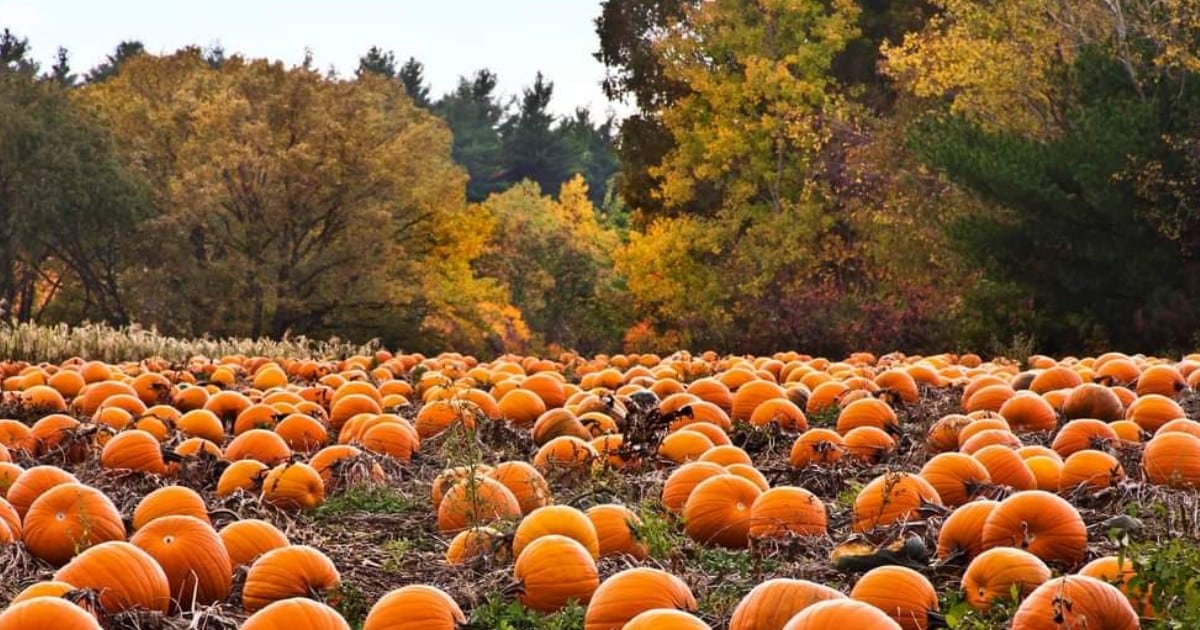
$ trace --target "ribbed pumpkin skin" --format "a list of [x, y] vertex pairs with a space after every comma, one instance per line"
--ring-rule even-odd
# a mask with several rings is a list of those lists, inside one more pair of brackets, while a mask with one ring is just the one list
[[521, 515], [519, 502], [508, 488], [489, 477], [475, 477], [453, 486], [446, 494], [438, 507], [438, 529], [445, 533], [457, 532], [469, 527], [489, 524], [500, 520], [515, 519]]
[[528, 545], [517, 559], [514, 568], [514, 577], [522, 586], [520, 601], [528, 608], [546, 613], [558, 611], [572, 599], [586, 605], [599, 585], [598, 572], [594, 561], [586, 549], [576, 541], [564, 536], [553, 534], [539, 538]]
[[340, 585], [340, 574], [330, 559], [318, 550], [305, 545], [293, 545], [268, 552], [255, 561], [248, 572], [242, 596], [244, 609], [248, 612], [255, 612], [274, 602], [295, 597], [305, 597], [314, 592], [318, 593], [332, 590]]
[[284, 534], [269, 522], [256, 519], [245, 519], [228, 524], [220, 531], [219, 535], [229, 557], [232, 566], [247, 565], [266, 552], [289, 545], [289, 541]]
[[491, 556], [496, 562], [506, 562], [512, 551], [504, 540], [504, 535], [496, 529], [484, 526], [475, 528], [466, 529], [458, 533], [451, 541], [445, 554], [445, 561], [451, 566], [469, 562], [483, 556]]
[[887, 473], [871, 481], [857, 495], [853, 510], [853, 530], [860, 533], [903, 520], [917, 518], [917, 512], [923, 503], [943, 505], [936, 489], [921, 477], [907, 473]]
[[678, 577], [660, 570], [648, 568], [632, 568], [620, 572], [607, 579], [596, 589], [586, 611], [585, 630], [621, 630], [632, 618], [645, 611], [655, 609], [670, 609], [696, 611], [697, 603], [688, 586]]
[[712, 630], [710, 626], [694, 616], [678, 610], [660, 609], [646, 611], [636, 616], [627, 624], [623, 626], [623, 630]]
[[667, 509], [677, 514], [681, 514], [690, 495], [697, 485], [710, 478], [728, 472], [719, 465], [709, 462], [691, 462], [681, 466], [671, 473], [664, 484], [661, 497], [662, 502]]
[[138, 430], [120, 432], [105, 444], [101, 454], [101, 464], [105, 469], [131, 471], [162, 475], [166, 473], [166, 466], [163, 459], [162, 447], [156, 438], [147, 432]]
[[350, 630], [349, 624], [333, 609], [323, 604], [308, 599], [297, 597], [275, 602], [254, 614], [242, 626], [240, 630]]
[[25, 545], [34, 555], [56, 566], [62, 566], [78, 552], [103, 542], [124, 540], [126, 532], [120, 513], [110, 499], [98, 490], [81, 484], [71, 483], [53, 487], [40, 496], [31, 506], [22, 525]]
[[533, 511], [520, 522], [513, 536], [513, 554], [519, 556], [526, 546], [539, 537], [551, 534], [559, 534], [572, 538], [585, 547], [595, 560], [600, 558], [598, 536], [594, 525], [583, 512], [569, 506], [556, 505], [543, 507]]
[[750, 515], [751, 520], [749, 533], [751, 537], [779, 537], [788, 535], [807, 536], [824, 536], [827, 532], [827, 518], [825, 504], [808, 490], [797, 487], [781, 486], [764, 491], [752, 504]]
[[263, 483], [262, 496], [264, 500], [282, 509], [295, 510], [309, 510], [314, 509], [323, 503], [325, 498], [325, 490], [324, 483], [319, 473], [309, 465], [302, 463], [277, 465], [267, 476]]
[[1055, 495], [1042, 491], [1033, 490], [1017, 493], [1005, 499], [994, 509], [985, 522], [982, 541], [985, 549], [997, 547], [1014, 547], [1024, 549], [1049, 563], [1060, 563], [1072, 566], [1079, 563], [1085, 556], [1087, 541], [1087, 529], [1077, 510], [1065, 500]]
[[925, 630], [929, 625], [929, 614], [938, 610], [937, 594], [932, 584], [924, 576], [909, 568], [897, 566], [884, 566], [869, 571], [860, 578], [850, 593], [852, 599], [873, 605], [881, 610], [894, 620], [905, 630]]
[[136, 546], [122, 541], [112, 541], [99, 544], [84, 551], [57, 572], [53, 579], [71, 584], [79, 588], [90, 588], [100, 593], [100, 603], [106, 611], [113, 614], [139, 607], [151, 611], [167, 612], [170, 604], [170, 586], [164, 571], [153, 558]]
[[1152, 434], [1168, 422], [1180, 418], [1186, 418], [1187, 415], [1179, 403], [1172, 399], [1158, 394], [1149, 394], [1136, 399], [1128, 408], [1125, 415], [1126, 419], [1134, 421], [1142, 430]]
[[965, 571], [962, 580], [962, 587], [968, 603], [975, 609], [984, 613], [990, 609], [993, 600], [1007, 601], [1011, 596], [1011, 588], [1017, 585], [1019, 597], [1023, 599], [1051, 577], [1051, 571], [1039, 557], [1022, 550], [1009, 547], [999, 547], [985, 551], [974, 558]]
[[1051, 448], [1061, 456], [1065, 458], [1076, 452], [1093, 448], [1103, 448], [1106, 444], [1118, 442], [1119, 437], [1108, 423], [1090, 418], [1080, 418], [1072, 421], [1063, 426], [1055, 436]]
[[842, 599], [846, 597], [843, 593], [823, 585], [803, 580], [784, 578], [776, 578], [757, 584], [739, 603], [732, 615], [728, 630], [778, 630], [803, 609], [816, 603], [832, 599]]
[[14, 604], [0, 612], [0, 630], [42, 630], [53, 629], [88, 630], [100, 630], [101, 626], [95, 617], [77, 606], [62, 598], [42, 596]]
[[789, 457], [789, 463], [794, 468], [802, 468], [811, 464], [829, 465], [840, 461], [846, 450], [843, 436], [831, 430], [822, 428], [813, 428], [800, 435], [793, 444]]
[[70, 483], [78, 483], [78, 479], [74, 475], [54, 466], [35, 466], [24, 471], [9, 488], [6, 498], [23, 520], [34, 501], [42, 494], [54, 486]]
[[1059, 493], [1068, 494], [1074, 491], [1080, 486], [1085, 485], [1094, 490], [1110, 487], [1125, 478], [1124, 469], [1118, 460], [1108, 453], [1092, 450], [1085, 450], [1074, 453], [1066, 459], [1060, 472]]
[[646, 558], [647, 550], [646, 544], [638, 539], [636, 528], [641, 525], [641, 519], [624, 505], [614, 504], [603, 504], [590, 507], [585, 514], [592, 521], [597, 533], [600, 555], [604, 556], [626, 554], [640, 560]]
[[1098, 579], [1077, 575], [1057, 578], [1045, 582], [1023, 601], [1013, 619], [1012, 630], [1057, 630], [1080, 628], [1091, 630], [1138, 630], [1140, 626], [1138, 616], [1123, 593], [1115, 587]]
[[1124, 411], [1121, 401], [1111, 389], [1097, 384], [1085, 383], [1072, 389], [1064, 403], [1063, 413], [1066, 418], [1071, 419], [1089, 418], [1107, 422], [1121, 419]]
[[484, 475], [497, 481], [509, 489], [517, 500], [522, 514], [526, 514], [549, 503], [551, 496], [551, 491], [548, 484], [542, 474], [529, 463], [522, 461], [507, 461], [497, 465]]
[[991, 500], [977, 500], [963, 505], [954, 510], [943, 523], [939, 533], [937, 548], [938, 559], [945, 559], [954, 554], [961, 554], [964, 559], [970, 559], [983, 551], [982, 537], [984, 524], [987, 518], [999, 503]]
[[685, 531], [690, 538], [699, 542], [737, 549], [747, 547], [749, 540], [751, 506], [761, 494], [760, 488], [744, 478], [729, 474], [723, 474], [705, 480], [696, 486], [690, 494], [684, 507]]
[[51, 581], [36, 582], [23, 590], [11, 600], [10, 604], [14, 604], [32, 599], [38, 597], [45, 597], [60, 598], [67, 593], [75, 589], [74, 586], [65, 582]]
[[840, 629], [901, 630], [901, 626], [890, 617], [873, 606], [850, 599], [833, 599], [814, 604], [806, 608], [796, 615], [784, 626], [782, 630], [828, 630]]
[[368, 614], [363, 626], [363, 630], [455, 630], [467, 621], [466, 617], [460, 607], [449, 595], [437, 588], [425, 585], [409, 585], [386, 594], [375, 603]]
[[217, 496], [222, 497], [228, 496], [239, 490], [254, 492], [259, 488], [269, 469], [267, 465], [257, 461], [248, 459], [233, 462], [223, 471], [218, 481], [216, 492]]
[[936, 455], [923, 466], [919, 474], [937, 490], [939, 496], [946, 506], [953, 507], [966, 503], [976, 496], [986, 485], [991, 483], [991, 477], [986, 467], [976, 459], [963, 453], [948, 452]]
[[175, 610], [190, 610], [195, 605], [202, 607], [224, 600], [229, 595], [232, 581], [232, 565], [222, 540], [209, 524], [191, 516], [166, 516], [154, 520], [131, 536], [130, 542], [145, 551], [158, 562], [167, 576], [173, 600], [172, 605]]
[[1010, 487], [1015, 490], [1033, 490], [1037, 484], [1037, 480], [1023, 459], [1013, 450], [1006, 446], [1000, 445], [991, 445], [983, 448], [971, 455], [986, 467], [992, 483]]
[[206, 504], [199, 494], [187, 487], [181, 486], [167, 486], [158, 489], [148, 494], [139, 502], [134, 511], [133, 518], [133, 527], [135, 531], [157, 518], [174, 515], [186, 515], [195, 517], [205, 522], [210, 523]]
[[1184, 432], [1159, 433], [1146, 444], [1142, 459], [1142, 466], [1148, 479], [1154, 484], [1180, 488], [1200, 488], [1200, 438]]

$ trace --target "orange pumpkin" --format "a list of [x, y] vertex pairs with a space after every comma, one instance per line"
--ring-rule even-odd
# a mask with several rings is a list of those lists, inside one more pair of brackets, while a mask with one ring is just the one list
[[460, 565], [482, 557], [504, 562], [511, 551], [505, 543], [503, 534], [494, 528], [484, 526], [462, 530], [451, 541], [445, 553], [445, 559], [448, 565]]
[[1200, 488], [1200, 437], [1184, 432], [1167, 432], [1158, 434], [1147, 443], [1142, 455], [1142, 466], [1150, 483], [1180, 488]]
[[952, 512], [943, 523], [939, 532], [937, 544], [937, 555], [939, 559], [972, 559], [984, 550], [982, 538], [984, 525], [987, 518], [999, 503], [991, 500], [977, 500], [962, 505]]
[[1061, 468], [1058, 492], [1069, 493], [1084, 485], [1094, 490], [1111, 487], [1125, 478], [1124, 469], [1118, 460], [1107, 453], [1094, 450], [1082, 450], [1067, 457]]
[[1053, 630], [1063, 628], [1101, 628], [1107, 630], [1139, 630], [1140, 624], [1137, 614], [1125, 596], [1116, 587], [1095, 578], [1075, 575], [1048, 580], [1031, 593], [1021, 604], [1013, 618], [1013, 628], [1024, 630]]
[[671, 473], [664, 484], [661, 497], [662, 502], [667, 509], [677, 514], [682, 514], [688, 498], [696, 486], [708, 478], [727, 473], [726, 469], [719, 465], [708, 462], [691, 462], [681, 466]]
[[919, 474], [937, 491], [944, 504], [949, 507], [959, 506], [971, 500], [990, 485], [991, 477], [986, 467], [976, 459], [963, 453], [947, 452], [934, 456], [923, 466]]
[[438, 526], [440, 531], [448, 533], [460, 531], [469, 527], [489, 524], [499, 520], [516, 519], [521, 515], [520, 505], [511, 490], [492, 478], [475, 476], [453, 486], [444, 496], [438, 507]]
[[821, 428], [815, 428], [807, 431], [799, 436], [793, 444], [789, 457], [789, 462], [792, 467], [798, 469], [813, 464], [828, 465], [838, 462], [845, 451], [845, 443], [843, 438], [840, 434], [830, 430]]
[[1030, 490], [1036, 487], [1037, 481], [1025, 461], [1013, 450], [1007, 446], [1001, 445], [990, 445], [972, 454], [987, 470], [993, 484], [1011, 487], [1015, 490]]
[[1051, 577], [1051, 571], [1041, 559], [1026, 551], [1010, 547], [999, 547], [982, 552], [971, 561], [962, 578], [962, 587], [969, 605], [981, 612], [989, 611], [994, 600], [1011, 601], [1013, 591], [1017, 593], [1017, 599], [1023, 599]]
[[942, 417], [930, 427], [927, 433], [926, 440], [928, 450], [933, 453], [940, 453], [957, 450], [960, 442], [960, 433], [968, 425], [974, 421], [967, 416], [959, 414], [951, 414]]
[[265, 478], [262, 489], [262, 500], [284, 509], [312, 510], [324, 503], [325, 493], [324, 483], [319, 473], [309, 465], [302, 463], [277, 465]]
[[538, 470], [547, 472], [553, 470], [578, 472], [587, 470], [588, 466], [599, 459], [599, 455], [589, 443], [579, 438], [572, 436], [560, 436], [549, 441], [540, 448], [535, 454], [533, 463]]
[[1156, 612], [1151, 602], [1151, 592], [1154, 585], [1142, 586], [1132, 586], [1131, 581], [1137, 576], [1137, 572], [1133, 566], [1133, 562], [1128, 558], [1123, 558], [1114, 555], [1100, 557], [1088, 563], [1079, 570], [1078, 575], [1095, 578], [1117, 586], [1128, 599], [1133, 607], [1144, 617], [1156, 617]]
[[595, 591], [587, 608], [585, 619], [584, 630], [623, 630], [630, 621], [641, 613], [649, 610], [662, 609], [693, 611], [697, 610], [697, 603], [688, 586], [678, 577], [657, 569], [649, 568], [631, 568], [615, 574], [603, 582]]
[[519, 557], [524, 548], [536, 539], [546, 535], [557, 534], [572, 538], [585, 547], [595, 560], [600, 558], [600, 552], [597, 532], [594, 525], [583, 512], [569, 506], [547, 506], [536, 509], [522, 519], [514, 533], [512, 548], [513, 554]]
[[1157, 395], [1173, 399], [1178, 397], [1187, 387], [1186, 380], [1179, 370], [1173, 366], [1160, 364], [1148, 367], [1142, 372], [1137, 380], [1136, 393], [1139, 398], [1151, 395]]
[[1108, 422], [1121, 419], [1124, 409], [1120, 399], [1111, 389], [1094, 383], [1085, 383], [1072, 389], [1065, 401], [1063, 407], [1063, 414], [1069, 420], [1088, 418]]
[[414, 584], [391, 591], [379, 599], [371, 608], [364, 622], [363, 630], [457, 630], [466, 623], [467, 619], [460, 607], [450, 596], [436, 587]]
[[101, 630], [101, 626], [95, 616], [63, 598], [42, 596], [19, 602], [14, 601], [12, 605], [0, 612], [0, 630], [41, 630], [47, 628], [69, 628], [73, 630]]
[[133, 515], [133, 527], [135, 531], [157, 518], [173, 515], [183, 515], [192, 516], [206, 523], [211, 523], [206, 505], [202, 497], [192, 489], [182, 486], [168, 486], [158, 489], [146, 495], [135, 508]]
[[658, 455], [675, 463], [680, 464], [690, 461], [697, 460], [706, 452], [714, 447], [713, 442], [704, 434], [690, 430], [685, 429], [666, 435], [658, 448]]
[[22, 472], [10, 486], [6, 495], [8, 501], [23, 519], [34, 501], [45, 492], [56, 486], [69, 483], [79, 483], [75, 476], [55, 466], [36, 466]]
[[1016, 493], [1000, 502], [985, 521], [982, 541], [985, 549], [1006, 546], [1027, 550], [1047, 562], [1072, 566], [1080, 562], [1086, 553], [1087, 529], [1078, 511], [1064, 499], [1044, 491], [1031, 490]]
[[551, 493], [548, 483], [539, 471], [527, 462], [514, 460], [498, 464], [494, 469], [486, 472], [486, 476], [497, 481], [508, 489], [517, 500], [522, 514], [526, 514], [550, 503]]
[[748, 544], [751, 519], [751, 507], [761, 493], [760, 488], [744, 478], [729, 474], [721, 474], [705, 480], [696, 485], [688, 497], [683, 512], [686, 534], [700, 543], [711, 543], [730, 548], [745, 548]]
[[163, 458], [162, 447], [157, 439], [149, 433], [139, 430], [121, 432], [107, 441], [102, 451], [101, 464], [105, 469], [142, 472], [158, 475], [166, 474], [166, 465]]
[[293, 630], [301, 627], [307, 630], [350, 630], [350, 626], [337, 611], [324, 604], [299, 597], [295, 597], [274, 602], [250, 616], [242, 626], [242, 630]]
[[253, 459], [247, 459], [234, 462], [227, 466], [219, 478], [216, 489], [217, 496], [226, 497], [239, 490], [255, 493], [260, 488], [269, 468], [266, 464]]
[[166, 574], [155, 559], [136, 546], [123, 541], [110, 541], [93, 546], [76, 556], [67, 564], [55, 573], [53, 580], [68, 583], [78, 588], [89, 588], [100, 594], [100, 605], [108, 614], [115, 614], [136, 608], [167, 613], [170, 602], [170, 587]]
[[129, 542], [143, 550], [156, 560], [166, 574], [171, 591], [173, 610], [191, 610], [197, 605], [203, 607], [223, 600], [229, 595], [232, 579], [232, 567], [228, 553], [221, 539], [208, 523], [191, 516], [165, 516], [154, 520], [136, 532]]
[[248, 565], [266, 552], [290, 545], [287, 537], [271, 523], [257, 519], [244, 519], [228, 524], [218, 533], [233, 567]]
[[924, 576], [909, 568], [898, 566], [884, 566], [873, 569], [862, 576], [855, 585], [850, 594], [851, 598], [874, 606], [884, 612], [895, 621], [905, 630], [926, 630], [930, 624], [930, 617], [938, 612], [938, 597], [933, 585]]
[[827, 520], [825, 504], [805, 488], [782, 486], [767, 490], [757, 497], [751, 506], [749, 535], [753, 538], [780, 537], [789, 535], [804, 536], [824, 536], [827, 532]]
[[623, 630], [711, 630], [711, 626], [691, 614], [679, 610], [663, 609], [653, 609], [641, 613], [630, 620], [627, 624], [623, 626]]
[[883, 430], [872, 426], [861, 426], [850, 430], [844, 437], [844, 443], [846, 451], [852, 458], [867, 464], [877, 464], [884, 460], [895, 448], [896, 444], [895, 440]]
[[831, 599], [812, 604], [796, 614], [781, 630], [831, 630], [839, 628], [859, 628], [875, 630], [901, 630], [901, 626], [886, 614], [874, 606], [851, 599]]
[[1144, 431], [1153, 433], [1166, 423], [1173, 420], [1188, 417], [1180, 404], [1171, 398], [1157, 394], [1150, 394], [1136, 399], [1127, 409], [1125, 418], [1134, 422]]
[[288, 460], [292, 454], [291, 450], [280, 436], [271, 431], [260, 429], [251, 429], [239, 435], [226, 447], [225, 456], [231, 461], [251, 459], [261, 462], [269, 466], [275, 466]]
[[892, 433], [897, 433], [899, 429], [899, 421], [895, 412], [887, 403], [875, 398], [864, 398], [854, 401], [845, 406], [840, 412], [837, 419], [837, 432], [844, 436], [851, 430], [859, 427], [868, 426]]
[[728, 630], [776, 630], [785, 626], [789, 620], [806, 608], [822, 601], [847, 598], [841, 592], [820, 584], [803, 580], [783, 578], [775, 578], [763, 582], [754, 587], [738, 604], [733, 613]]
[[56, 566], [62, 565], [80, 552], [103, 542], [124, 540], [126, 532], [120, 513], [108, 497], [96, 489], [77, 483], [69, 483], [52, 487], [35, 500], [25, 516], [22, 527], [25, 545], [33, 555]]
[[883, 474], [870, 482], [857, 494], [853, 508], [852, 530], [860, 533], [901, 521], [915, 518], [926, 504], [941, 506], [942, 502], [936, 490], [926, 480], [919, 476], [901, 472]]
[[264, 608], [274, 602], [295, 597], [306, 597], [335, 590], [341, 583], [340, 575], [333, 563], [321, 552], [311, 547], [302, 545], [292, 545], [267, 551], [253, 563], [247, 575], [243, 589], [242, 599], [245, 610], [252, 613]]
[[519, 600], [528, 608], [545, 613], [555, 612], [572, 600], [583, 604], [588, 602], [599, 585], [598, 573], [594, 559], [587, 550], [574, 539], [559, 535], [551, 534], [537, 539], [528, 545], [518, 557], [514, 566], [514, 577], [520, 586]]
[[638, 529], [641, 525], [641, 519], [624, 505], [614, 504], [603, 504], [590, 507], [585, 513], [596, 529], [600, 556], [626, 554], [636, 559], [644, 559], [648, 552], [646, 544], [640, 540]]

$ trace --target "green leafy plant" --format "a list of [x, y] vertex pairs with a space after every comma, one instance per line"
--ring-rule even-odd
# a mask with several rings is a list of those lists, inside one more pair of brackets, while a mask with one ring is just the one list
[[485, 601], [471, 611], [470, 625], [474, 628], [485, 628], [493, 630], [575, 630], [583, 627], [586, 608], [574, 601], [557, 612], [547, 615], [525, 608], [520, 602], [509, 600], [498, 594], [490, 594]]

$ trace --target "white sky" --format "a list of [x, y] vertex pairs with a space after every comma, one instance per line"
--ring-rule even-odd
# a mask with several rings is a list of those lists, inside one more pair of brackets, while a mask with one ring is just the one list
[[414, 56], [423, 62], [435, 97], [453, 88], [458, 77], [487, 66], [499, 75], [501, 92], [517, 96], [540, 69], [556, 86], [552, 110], [566, 115], [579, 106], [590, 107], [597, 119], [610, 111], [626, 113], [629, 108], [608, 103], [599, 87], [604, 67], [591, 56], [598, 46], [593, 24], [600, 11], [600, 0], [289, 0], [209, 0], [182, 2], [175, 0], [0, 0], [0, 26], [29, 39], [35, 57], [48, 69], [60, 44], [70, 50], [72, 69], [80, 75], [99, 63], [121, 40], [138, 39], [153, 53], [169, 52], [190, 44], [206, 47], [218, 42], [229, 52], [299, 63], [309, 47], [319, 68], [334, 66], [342, 76], [352, 75], [360, 57], [372, 44], [395, 52], [399, 60]]

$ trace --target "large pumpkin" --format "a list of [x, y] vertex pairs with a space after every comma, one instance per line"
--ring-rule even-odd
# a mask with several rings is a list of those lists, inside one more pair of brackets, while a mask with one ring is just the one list
[[508, 488], [491, 478], [474, 476], [455, 485], [446, 493], [438, 507], [438, 526], [440, 531], [448, 533], [457, 532], [469, 527], [487, 524], [502, 520], [517, 519], [521, 513], [520, 506], [516, 498]]
[[751, 520], [751, 507], [762, 492], [759, 487], [744, 478], [730, 474], [721, 474], [705, 480], [696, 486], [689, 495], [683, 511], [686, 535], [699, 542], [715, 544], [730, 548], [743, 548], [748, 545]]
[[763, 492], [752, 504], [750, 514], [750, 528], [749, 533], [752, 538], [771, 537], [780, 537], [789, 535], [806, 536], [824, 536], [827, 532], [827, 518], [825, 506], [822, 501], [808, 490], [798, 487], [780, 486]]
[[162, 446], [156, 438], [147, 432], [139, 430], [123, 431], [107, 441], [101, 453], [101, 464], [105, 469], [141, 472], [162, 475], [166, 473], [166, 465], [163, 458]]
[[76, 630], [101, 630], [101, 626], [93, 615], [65, 599], [57, 597], [37, 597], [11, 605], [0, 613], [0, 630], [44, 630], [50, 628], [58, 628]]
[[410, 585], [389, 592], [379, 599], [370, 609], [363, 626], [363, 630], [458, 630], [467, 620], [458, 604], [448, 595], [436, 587], [424, 585]]
[[8, 501], [23, 519], [34, 501], [46, 491], [56, 486], [69, 483], [78, 483], [77, 478], [72, 474], [54, 466], [43, 465], [30, 468], [21, 472], [9, 488], [6, 497]]
[[1087, 529], [1078, 511], [1064, 499], [1044, 491], [1032, 490], [1017, 493], [1003, 500], [990, 514], [984, 524], [982, 542], [985, 549], [1000, 547], [1013, 547], [1026, 550], [1049, 563], [1057, 563], [1072, 566], [1080, 562], [1086, 553]]
[[519, 600], [528, 608], [546, 613], [555, 612], [573, 600], [582, 604], [587, 604], [600, 583], [595, 562], [587, 550], [575, 540], [561, 535], [553, 534], [539, 538], [528, 545], [518, 557], [514, 566], [514, 577], [520, 586]]
[[110, 541], [92, 547], [82, 552], [55, 573], [54, 580], [68, 583], [78, 588], [90, 589], [100, 594], [100, 603], [106, 612], [113, 614], [137, 608], [167, 613], [170, 602], [170, 586], [166, 575], [155, 559], [136, 546], [122, 541]]
[[1079, 628], [1091, 630], [1138, 630], [1140, 626], [1138, 616], [1123, 593], [1115, 587], [1096, 578], [1074, 575], [1048, 580], [1031, 593], [1021, 604], [1013, 619], [1012, 630], [1061, 630]]
[[178, 485], [160, 488], [146, 495], [137, 505], [133, 514], [133, 529], [137, 530], [153, 520], [164, 516], [179, 515], [186, 515], [195, 517], [205, 522], [211, 523], [206, 505], [203, 499], [199, 494], [187, 487]]
[[935, 488], [921, 477], [909, 473], [895, 472], [882, 475], [869, 482], [857, 495], [853, 509], [853, 531], [861, 533], [900, 521], [918, 518], [920, 510], [928, 504], [941, 506], [942, 502]]
[[196, 606], [204, 607], [223, 600], [229, 595], [232, 579], [232, 567], [229, 555], [220, 537], [209, 524], [191, 516], [163, 516], [140, 528], [129, 541], [145, 551], [159, 563], [166, 575], [170, 586], [173, 607], [179, 610], [188, 610]]
[[266, 552], [290, 545], [287, 537], [271, 523], [256, 519], [244, 519], [227, 524], [219, 533], [220, 537], [229, 557], [232, 566], [248, 565]]
[[641, 612], [654, 609], [670, 609], [696, 611], [697, 603], [688, 586], [678, 577], [657, 569], [649, 568], [632, 568], [620, 572], [605, 580], [596, 590], [588, 606], [585, 619], [585, 630], [621, 630], [627, 623]]
[[296, 597], [306, 597], [335, 590], [341, 583], [340, 574], [330, 559], [318, 550], [305, 545], [292, 545], [269, 551], [255, 561], [247, 574], [242, 595], [244, 610], [252, 613], [280, 600]]
[[595, 560], [600, 558], [600, 551], [597, 532], [593, 523], [584, 513], [573, 507], [561, 505], [541, 507], [525, 516], [518, 525], [513, 537], [512, 550], [513, 554], [519, 557], [524, 548], [539, 537], [551, 534], [560, 534], [574, 539], [586, 548]]
[[784, 626], [782, 630], [828, 630], [858, 628], [874, 630], [901, 630], [901, 626], [886, 614], [874, 606], [851, 599], [829, 599], [807, 607], [797, 614]]
[[108, 497], [96, 489], [78, 483], [70, 483], [53, 487], [40, 496], [28, 510], [22, 526], [25, 545], [34, 555], [56, 566], [61, 566], [81, 551], [103, 542], [124, 540], [126, 532], [120, 513]]
[[350, 626], [337, 611], [321, 603], [299, 597], [274, 602], [255, 613], [242, 626], [240, 630], [350, 630]]
[[961, 505], [973, 499], [991, 483], [991, 477], [986, 467], [978, 460], [966, 454], [954, 452], [946, 452], [934, 456], [923, 466], [919, 474], [934, 488], [945, 505], [951, 507]]
[[729, 630], [778, 630], [801, 611], [813, 604], [832, 599], [843, 599], [847, 596], [836, 590], [810, 581], [785, 578], [775, 578], [763, 582], [754, 587], [739, 603], [734, 610], [729, 626]]
[[881, 610], [894, 620], [905, 630], [925, 630], [929, 627], [931, 615], [936, 614], [938, 610], [938, 600], [936, 591], [927, 578], [911, 569], [899, 566], [883, 566], [869, 571], [860, 578], [850, 593], [852, 599], [873, 605]]
[[1154, 484], [1182, 488], [1200, 488], [1200, 437], [1181, 432], [1169, 432], [1158, 434], [1146, 444], [1142, 457], [1142, 466], [1148, 479]]

